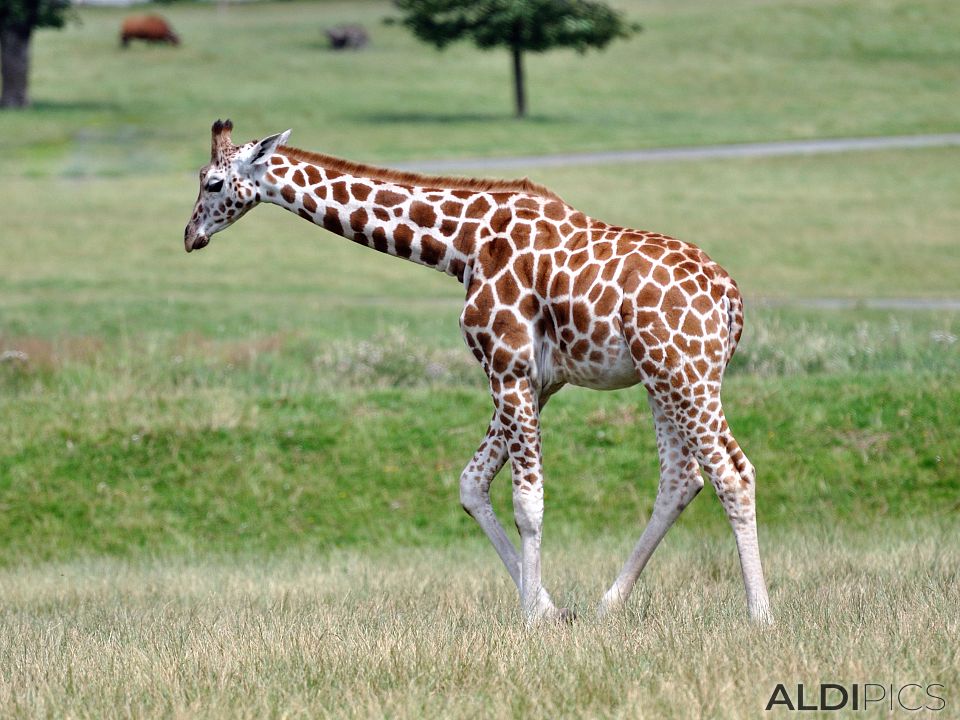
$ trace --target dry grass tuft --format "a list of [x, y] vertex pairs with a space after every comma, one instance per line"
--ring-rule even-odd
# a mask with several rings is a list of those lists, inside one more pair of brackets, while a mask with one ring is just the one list
[[20, 367], [48, 371], [60, 368], [65, 362], [94, 363], [104, 353], [104, 342], [102, 338], [85, 336], [60, 338], [55, 342], [45, 338], [33, 336], [0, 336], [0, 363], [16, 364]]

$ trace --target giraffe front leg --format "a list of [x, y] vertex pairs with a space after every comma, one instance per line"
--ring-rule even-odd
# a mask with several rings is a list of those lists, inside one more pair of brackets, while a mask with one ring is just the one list
[[527, 378], [521, 378], [508, 385], [504, 384], [496, 399], [501, 430], [511, 461], [515, 521], [521, 538], [520, 585], [520, 599], [526, 619], [530, 624], [542, 619], [566, 619], [570, 614], [557, 610], [541, 582], [541, 548], [543, 513], [543, 478], [540, 447], [539, 404]]
[[521, 586], [520, 559], [515, 547], [508, 537], [492, 506], [489, 493], [492, 480], [504, 465], [508, 454], [505, 441], [499, 432], [496, 415], [489, 426], [484, 440], [460, 477], [460, 496], [461, 504], [466, 512], [477, 521], [493, 545], [519, 590]]

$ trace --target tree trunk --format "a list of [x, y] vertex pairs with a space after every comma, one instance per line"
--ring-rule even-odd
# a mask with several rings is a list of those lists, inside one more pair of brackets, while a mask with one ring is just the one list
[[517, 118], [523, 118], [526, 114], [526, 105], [525, 84], [522, 51], [521, 47], [514, 46], [512, 49], [515, 97], [515, 113]]
[[29, 30], [25, 32], [11, 29], [0, 31], [0, 76], [2, 76], [2, 93], [0, 93], [0, 108], [21, 108], [29, 105], [28, 94], [29, 48], [31, 34]]

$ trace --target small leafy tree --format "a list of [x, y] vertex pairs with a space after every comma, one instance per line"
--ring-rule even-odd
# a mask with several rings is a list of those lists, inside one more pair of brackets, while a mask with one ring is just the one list
[[395, 0], [395, 4], [403, 14], [401, 21], [416, 37], [441, 49], [458, 40], [468, 38], [483, 50], [503, 45], [510, 49], [512, 57], [517, 118], [526, 115], [526, 100], [523, 61], [523, 52], [543, 52], [554, 48], [569, 47], [583, 53], [589, 48], [602, 48], [617, 38], [625, 38], [641, 30], [640, 26], [626, 20], [622, 14], [603, 3], [592, 0]]
[[0, 108], [23, 107], [29, 104], [28, 85], [30, 43], [34, 29], [41, 27], [62, 27], [66, 21], [70, 0], [0, 0], [0, 75], [2, 79], [2, 90], [0, 94]]

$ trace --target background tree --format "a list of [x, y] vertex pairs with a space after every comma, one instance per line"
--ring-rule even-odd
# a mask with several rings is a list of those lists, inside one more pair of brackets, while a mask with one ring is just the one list
[[623, 15], [603, 3], [590, 0], [395, 0], [395, 5], [404, 13], [401, 22], [420, 39], [442, 49], [452, 42], [468, 37], [482, 50], [504, 45], [510, 49], [512, 57], [517, 118], [527, 114], [523, 62], [524, 51], [540, 52], [559, 47], [570, 47], [582, 53], [589, 48], [602, 48], [618, 37], [626, 38], [640, 30], [640, 25], [627, 21]]
[[61, 27], [66, 23], [69, 0], [0, 0], [0, 75], [2, 79], [2, 91], [0, 95], [0, 108], [23, 107], [29, 104], [28, 85], [30, 43], [34, 29], [41, 27]]

